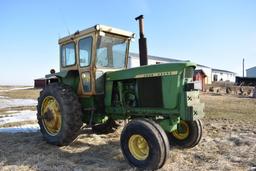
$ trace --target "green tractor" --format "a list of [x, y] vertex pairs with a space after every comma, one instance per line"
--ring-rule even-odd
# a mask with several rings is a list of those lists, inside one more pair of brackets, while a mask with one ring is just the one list
[[147, 54], [146, 39], [143, 32], [143, 16], [139, 16], [140, 30], [139, 48], [140, 50], [140, 67], [127, 69], [130, 42], [134, 37], [134, 33], [106, 26], [100, 25], [95, 26], [60, 39], [60, 72], [53, 72], [46, 76], [47, 84], [41, 92], [38, 99], [37, 114], [38, 121], [42, 135], [48, 143], [60, 146], [67, 145], [75, 140], [83, 123], [94, 131], [108, 132], [112, 130], [117, 126], [116, 121], [125, 120], [125, 125], [121, 133], [120, 144], [123, 155], [130, 165], [142, 169], [154, 170], [162, 167], [169, 156], [169, 150], [172, 145], [182, 148], [191, 148], [198, 144], [202, 135], [202, 125], [200, 119], [204, 114], [203, 110], [204, 104], [200, 102], [199, 95], [199, 91], [195, 89], [195, 85], [193, 81], [193, 74], [196, 64], [189, 62], [172, 63], [152, 65], [147, 65]]

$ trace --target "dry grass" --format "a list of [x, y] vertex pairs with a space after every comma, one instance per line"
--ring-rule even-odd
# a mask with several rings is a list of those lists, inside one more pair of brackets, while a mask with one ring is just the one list
[[1, 128], [12, 127], [16, 126], [20, 126], [28, 124], [37, 124], [37, 121], [33, 120], [28, 120], [24, 121], [16, 122], [6, 123], [0, 126]]
[[[13, 111], [17, 111], [28, 110], [32, 110], [32, 111], [36, 110], [36, 106], [20, 106], [18, 107], [13, 107], [0, 109], [0, 118], [2, 114], [3, 115], [6, 115], [6, 112]], [[11, 114], [10, 112], [9, 114]]]
[[42, 89], [35, 89], [31, 88], [31, 89], [20, 90], [4, 91], [0, 93], [1, 96], [6, 96], [10, 98], [17, 99], [37, 99], [41, 90]]
[[[256, 165], [256, 144], [256, 127], [255, 123], [256, 119], [255, 109], [256, 99], [242, 98], [231, 96], [215, 96], [205, 94], [201, 96], [206, 105], [206, 115], [203, 119], [204, 127], [203, 138], [199, 145], [192, 149], [181, 150], [181, 149], [172, 148], [170, 152], [170, 157], [165, 166], [160, 170], [180, 170], [184, 171], [197, 170], [248, 170]], [[46, 143], [39, 132], [35, 133], [18, 133], [14, 134], [6, 133], [0, 133], [0, 170], [61, 170], [59, 171], [71, 170], [133, 170], [124, 159], [121, 152], [119, 144], [119, 137], [122, 127], [117, 132], [105, 135], [101, 135], [89, 134], [90, 130], [83, 130], [80, 136], [71, 145], [64, 147], [57, 147]]]
[[256, 106], [256, 99], [254, 98], [250, 98], [239, 96], [235, 96], [231, 95], [229, 96], [225, 95], [203, 94], [202, 96], [201, 94], [201, 99], [206, 105], [205, 112], [207, 113], [207, 117], [210, 118], [217, 118], [230, 119], [238, 121], [251, 122], [255, 122], [256, 120], [256, 114], [255, 110]]

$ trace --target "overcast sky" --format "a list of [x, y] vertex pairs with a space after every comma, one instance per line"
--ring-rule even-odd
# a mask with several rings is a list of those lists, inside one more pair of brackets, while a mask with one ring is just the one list
[[[242, 75], [242, 58], [245, 57], [245, 69], [256, 65], [256, 1], [252, 0], [211, 0], [191, 1], [163, 0], [159, 1], [153, 0], [132, 0], [82, 1], [48, 0], [41, 1], [33, 0], [2, 0], [0, 3], [0, 85], [12, 84], [25, 85], [33, 85], [33, 79], [43, 77], [52, 67], [59, 71], [59, 54], [58, 39], [76, 31], [81, 30], [99, 23], [128, 30], [136, 33], [138, 39], [138, 26], [134, 18], [143, 13], [145, 17], [145, 32], [148, 42], [148, 50], [150, 55], [180, 59], [186, 59], [204, 65], [215, 68], [229, 70]], [[138, 52], [137, 39], [132, 43], [131, 52]]]

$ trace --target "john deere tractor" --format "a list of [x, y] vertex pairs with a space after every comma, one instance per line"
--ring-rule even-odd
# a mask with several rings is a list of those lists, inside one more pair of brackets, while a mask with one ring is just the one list
[[154, 170], [162, 167], [165, 163], [169, 154], [169, 147], [172, 145], [182, 148], [191, 148], [198, 144], [202, 135], [202, 125], [200, 119], [204, 114], [203, 110], [204, 104], [200, 103], [198, 90], [195, 90], [195, 85], [193, 81], [193, 74], [196, 64], [189, 62], [170, 63], [151, 65], [147, 65], [147, 53], [146, 40], [143, 29], [143, 16], [140, 16], [135, 19], [139, 20], [140, 28], [139, 51], [140, 49], [140, 67], [127, 69], [130, 42], [134, 37], [134, 33], [102, 25], [98, 25], [75, 33], [59, 40], [60, 50], [60, 72], [50, 74], [46, 76], [47, 83], [46, 87], [42, 90], [38, 99], [37, 114], [38, 122], [40, 126], [40, 130], [44, 138], [48, 143], [60, 146], [67, 145], [75, 140], [83, 123], [88, 127], [95, 131], [107, 132], [117, 126], [115, 121], [124, 120], [125, 125], [121, 133], [120, 144], [123, 155], [129, 164], [140, 169], [145, 169]]

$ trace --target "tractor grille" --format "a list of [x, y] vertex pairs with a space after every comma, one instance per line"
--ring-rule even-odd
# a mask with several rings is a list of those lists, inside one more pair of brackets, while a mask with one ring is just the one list
[[140, 108], [141, 107], [161, 107], [163, 106], [162, 95], [162, 84], [161, 77], [154, 77], [150, 78], [142, 78], [137, 80], [138, 86], [138, 93], [139, 97], [138, 99]]

